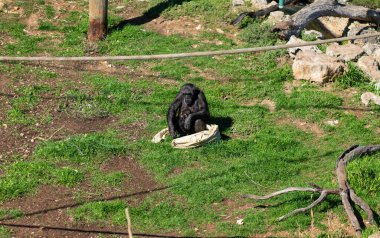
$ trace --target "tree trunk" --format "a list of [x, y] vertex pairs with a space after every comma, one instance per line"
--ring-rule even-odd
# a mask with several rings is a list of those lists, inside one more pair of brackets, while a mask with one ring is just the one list
[[[296, 13], [291, 16], [291, 20], [279, 23], [274, 26], [273, 31], [279, 32], [279, 37], [283, 39], [289, 39], [292, 35], [299, 36], [301, 32], [308, 24], [310, 22], [320, 17], [324, 16], [345, 17], [354, 20], [373, 22], [380, 25], [380, 10], [374, 10], [359, 6], [349, 5], [344, 5], [337, 2], [337, 0], [316, 0], [311, 4], [306, 6]], [[274, 5], [262, 10], [255, 12], [245, 12], [240, 14], [231, 24], [237, 24], [241, 22], [244, 17], [249, 16], [253, 18], [268, 15], [270, 12], [278, 10], [278, 5]], [[296, 0], [286, 0], [285, 4], [291, 3]]]
[[107, 33], [107, 27], [108, 23], [107, 19], [108, 1], [109, 0], [90, 0], [89, 3], [89, 29], [88, 34], [87, 36], [89, 41], [96, 41], [101, 40], [105, 38]]
[[281, 22], [274, 27], [274, 31], [279, 31], [279, 36], [284, 39], [289, 39], [292, 35], [299, 36], [302, 30], [306, 27], [308, 23], [320, 17], [325, 16], [344, 17], [356, 20], [371, 22], [375, 23], [380, 24], [380, 10], [372, 10], [361, 6], [345, 5], [340, 4], [335, 0], [318, 0], [313, 3], [305, 7], [293, 15], [291, 16], [291, 20], [286, 22]]
[[375, 152], [380, 150], [380, 145], [363, 146], [355, 145], [348, 149], [338, 158], [336, 166], [336, 172], [339, 188], [337, 189], [325, 189], [313, 183], [308, 184], [312, 187], [290, 187], [264, 196], [260, 196], [249, 194], [243, 195], [243, 197], [258, 200], [264, 200], [283, 194], [296, 191], [316, 193], [320, 193], [320, 197], [307, 207], [297, 209], [277, 219], [279, 222], [291, 216], [311, 209], [319, 204], [330, 194], [340, 195], [343, 206], [350, 221], [356, 233], [357, 238], [362, 236], [362, 229], [358, 218], [355, 214], [353, 207], [352, 202], [361, 207], [366, 212], [369, 224], [374, 224], [374, 215], [368, 204], [355, 193], [348, 183], [346, 171], [346, 167], [349, 162], [353, 160]]

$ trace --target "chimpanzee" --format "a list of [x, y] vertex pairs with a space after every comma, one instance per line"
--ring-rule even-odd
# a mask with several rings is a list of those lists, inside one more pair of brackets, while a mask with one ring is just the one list
[[206, 130], [206, 121], [210, 115], [206, 98], [202, 90], [201, 90], [194, 85], [189, 83], [182, 86], [173, 103], [170, 105], [167, 116], [168, 125], [170, 134], [173, 139], [179, 137], [187, 135]]

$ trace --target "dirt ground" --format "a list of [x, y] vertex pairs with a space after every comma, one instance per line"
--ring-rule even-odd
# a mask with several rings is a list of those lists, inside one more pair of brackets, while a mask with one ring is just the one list
[[[0, 224], [6, 224], [12, 231], [12, 235], [15, 237], [74, 237], [80, 238], [85, 237], [97, 237], [100, 231], [109, 236], [116, 235], [122, 237], [128, 235], [127, 228], [119, 226], [107, 226], [103, 225], [78, 223], [73, 220], [67, 213], [68, 209], [77, 207], [85, 203], [95, 201], [109, 201], [117, 199], [121, 199], [126, 202], [129, 206], [134, 206], [140, 203], [149, 193], [165, 189], [166, 188], [154, 181], [153, 177], [137, 164], [132, 158], [124, 157], [119, 157], [111, 160], [102, 166], [102, 170], [109, 172], [116, 171], [125, 173], [130, 176], [127, 181], [123, 184], [122, 189], [118, 189], [106, 188], [101, 191], [94, 191], [86, 181], [75, 189], [67, 188], [63, 186], [49, 186], [51, 185], [40, 186], [37, 193], [7, 202], [1, 205], [3, 209], [19, 209], [23, 211], [25, 215], [21, 218], [0, 220]], [[89, 195], [79, 201], [75, 195], [78, 190], [82, 193]]]

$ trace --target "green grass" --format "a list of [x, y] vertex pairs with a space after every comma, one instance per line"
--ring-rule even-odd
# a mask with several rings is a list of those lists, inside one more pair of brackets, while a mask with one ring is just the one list
[[0, 209], [0, 219], [7, 217], [14, 217], [14, 218], [22, 216], [22, 211], [14, 209]]
[[124, 173], [122, 172], [113, 172], [107, 173], [97, 172], [99, 173], [94, 173], [92, 177], [92, 184], [95, 186], [100, 186], [109, 187], [107, 186], [114, 187], [120, 187], [126, 180], [127, 179]]
[[353, 0], [352, 3], [356, 5], [363, 6], [373, 9], [375, 9], [380, 8], [380, 3], [378, 1], [374, 0]]
[[[95, 165], [105, 161], [111, 156], [126, 154], [126, 149], [124, 144], [112, 131], [104, 134], [92, 134], [73, 137], [63, 141], [53, 142], [47, 142], [39, 145], [37, 149], [33, 152], [32, 160], [26, 161], [19, 160], [4, 167], [5, 174], [1, 177], [0, 184], [0, 201], [3, 201], [32, 192], [40, 185], [49, 184], [63, 185], [69, 187], [77, 185], [85, 179], [87, 171], [91, 171], [91, 165]], [[113, 174], [108, 174], [102, 178], [96, 180], [108, 185], [116, 186], [120, 185], [123, 180], [123, 175], [118, 172]], [[67, 164], [67, 166], [62, 166], [62, 164]]]
[[[296, 215], [282, 222], [276, 222], [275, 219], [295, 209], [309, 205], [316, 197], [306, 193], [294, 193], [259, 202], [241, 198], [241, 194], [265, 194], [291, 186], [307, 186], [310, 181], [327, 188], [337, 188], [334, 172], [336, 159], [350, 144], [378, 144], [378, 110], [364, 111], [358, 116], [343, 107], [346, 96], [336, 92], [348, 88], [353, 88], [359, 92], [372, 88], [363, 73], [350, 63], [348, 72], [337, 80], [333, 89], [324, 89], [306, 82], [294, 87], [291, 93], [285, 94], [284, 85], [291, 82], [293, 78], [290, 65], [281, 65], [277, 59], [286, 55], [285, 50], [250, 54], [184, 59], [113, 63], [117, 68], [116, 74], [75, 69], [78, 74], [66, 74], [54, 67], [44, 67], [19, 64], [0, 64], [0, 73], [10, 81], [4, 89], [15, 93], [18, 97], [0, 98], [6, 109], [0, 112], [0, 122], [9, 125], [16, 136], [23, 130], [39, 133], [35, 125], [40, 124], [42, 128], [55, 128], [55, 119], [63, 116], [93, 124], [100, 118], [111, 117], [116, 120], [95, 133], [72, 135], [67, 127], [59, 133], [59, 138], [44, 142], [38, 141], [29, 158], [4, 156], [6, 163], [0, 165], [0, 201], [4, 202], [19, 197], [33, 196], [41, 185], [65, 186], [74, 190], [82, 202], [87, 195], [81, 186], [84, 182], [100, 196], [103, 191], [124, 189], [134, 185], [129, 173], [118, 171], [104, 171], [102, 167], [117, 157], [124, 156], [134, 159], [163, 186], [170, 186], [165, 190], [152, 193], [139, 200], [118, 200], [103, 202], [90, 202], [69, 211], [75, 222], [126, 226], [124, 208], [130, 208], [134, 230], [143, 233], [176, 234], [186, 236], [235, 236], [248, 237], [262, 234], [286, 232], [292, 237], [308, 231], [312, 222], [309, 212]], [[110, 31], [109, 36], [96, 47], [99, 55], [127, 55], [173, 53], [261, 46], [280, 43], [261, 19], [253, 21], [245, 20], [240, 31], [238, 44], [224, 35], [206, 31], [195, 37], [185, 37], [177, 35], [165, 36], [136, 25], [127, 25], [120, 29]], [[79, 56], [85, 54], [84, 40], [88, 25], [86, 12], [61, 10], [59, 20], [53, 19], [58, 13], [44, 1], [36, 1], [45, 16], [41, 18], [39, 29], [48, 34], [39, 37], [26, 35], [23, 30], [26, 26], [11, 18], [0, 22], [0, 31], [11, 38], [12, 42], [1, 46], [3, 54], [18, 55], [48, 54], [62, 56]], [[220, 125], [225, 140], [190, 150], [177, 150], [172, 148], [169, 139], [157, 145], [150, 142], [152, 136], [166, 126], [166, 113], [180, 86], [186, 82], [192, 82], [204, 90], [209, 104], [213, 122]], [[178, 19], [182, 16], [195, 17], [206, 27], [223, 28], [221, 21], [227, 21], [235, 14], [229, 11], [230, 1], [203, 0], [185, 1], [170, 0], [166, 1], [153, 0], [146, 2], [125, 1], [127, 6], [134, 6], [151, 17], [163, 16], [170, 19]], [[378, 214], [379, 185], [378, 154], [352, 162], [348, 167], [350, 184]], [[314, 225], [321, 231], [321, 236], [332, 236], [326, 229], [327, 212], [333, 211], [346, 226], [350, 226], [338, 197], [332, 196], [313, 210]], [[123, 19], [110, 11], [110, 25], [116, 25]], [[273, 112], [260, 103], [268, 99], [277, 106]], [[20, 216], [17, 212], [0, 210], [0, 217], [11, 213]], [[338, 120], [339, 124], [335, 126], [326, 125], [327, 120]], [[303, 125], [319, 127], [319, 135]], [[361, 109], [357, 95], [351, 100]], [[235, 220], [244, 218], [244, 225], [237, 225]], [[222, 41], [222, 45], [213, 44], [212, 40]], [[365, 234], [370, 234], [374, 228], [365, 229]], [[0, 234], [8, 234], [4, 228], [0, 228]]]
[[11, 233], [10, 233], [9, 229], [3, 226], [0, 226], [0, 237], [5, 238], [11, 237]]
[[348, 66], [348, 70], [345, 74], [341, 76], [336, 79], [337, 84], [342, 87], [345, 88], [353, 87], [353, 86], [357, 87], [369, 85], [370, 79], [370, 78], [353, 63], [349, 61]]

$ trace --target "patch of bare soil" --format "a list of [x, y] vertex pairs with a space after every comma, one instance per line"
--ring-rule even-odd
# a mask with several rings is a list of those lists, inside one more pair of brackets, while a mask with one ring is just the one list
[[90, 119], [69, 117], [65, 114], [56, 114], [51, 123], [44, 125], [35, 125], [35, 128], [23, 127], [12, 127], [3, 125], [0, 129], [0, 156], [8, 156], [14, 154], [20, 154], [27, 158], [33, 150], [41, 141], [62, 139], [70, 135], [89, 133], [98, 131], [102, 131], [112, 126], [116, 119], [112, 117], [100, 118], [92, 118]]
[[286, 94], [288, 95], [292, 93], [293, 89], [301, 86], [302, 82], [299, 80], [294, 80], [290, 81], [286, 81], [284, 84], [283, 89], [285, 93]]
[[171, 35], [175, 34], [183, 36], [192, 36], [200, 34], [203, 27], [199, 20], [195, 19], [195, 20], [188, 17], [181, 17], [178, 19], [171, 20], [167, 20], [162, 17], [157, 18], [153, 20], [147, 23], [146, 23], [145, 27], [149, 30], [155, 31], [163, 35]]
[[274, 112], [276, 109], [276, 103], [273, 101], [269, 99], [260, 100], [258, 99], [251, 99], [253, 100], [243, 102], [239, 105], [246, 106], [251, 106], [260, 105], [265, 107], [269, 109], [270, 112]]
[[223, 82], [228, 81], [231, 79], [225, 76], [220, 76], [215, 70], [209, 69], [201, 69], [192, 65], [188, 64], [187, 66], [192, 70], [196, 72], [199, 76], [204, 78], [208, 80], [215, 80]]
[[358, 94], [358, 93], [355, 89], [351, 88], [343, 90], [337, 94], [343, 98], [343, 103], [342, 108], [346, 111], [344, 112], [353, 115], [355, 115], [357, 118], [362, 119], [366, 116], [367, 113], [371, 111], [371, 109], [366, 107], [363, 105], [358, 105], [358, 104], [355, 98]]
[[140, 138], [142, 138], [148, 136], [146, 133], [147, 123], [144, 121], [138, 121], [140, 122], [135, 122], [127, 125], [123, 125], [119, 126], [119, 129], [127, 134], [129, 140], [136, 141]]
[[302, 119], [283, 118], [276, 122], [282, 125], [287, 124], [294, 125], [294, 126], [302, 131], [309, 133], [312, 133], [318, 137], [322, 137], [324, 136], [324, 132], [320, 127], [320, 126], [314, 123], [309, 122], [301, 120]]
[[335, 214], [330, 210], [328, 213], [328, 217], [327, 218], [323, 223], [327, 226], [328, 232], [330, 235], [331, 233], [331, 237], [355, 237], [355, 231], [353, 227], [349, 225], [345, 224], [342, 224], [338, 216]]
[[[117, 199], [122, 199], [127, 203], [132, 206], [139, 204], [148, 194], [156, 190], [160, 190], [164, 189], [153, 179], [152, 175], [146, 172], [137, 162], [130, 158], [124, 157], [117, 157], [105, 162], [100, 169], [107, 172], [117, 171], [125, 173], [128, 178], [121, 188], [106, 188], [102, 189], [101, 194], [92, 190], [85, 181], [81, 186], [74, 188], [68, 188], [61, 186], [55, 186], [47, 185], [39, 187], [38, 192], [34, 195], [30, 195], [7, 202], [1, 205], [3, 209], [19, 209], [23, 211], [25, 215], [23, 217], [11, 220], [2, 221], [16, 226], [9, 227], [14, 237], [96, 237], [100, 231], [120, 232], [115, 234], [119, 236], [127, 236], [127, 231], [126, 227], [101, 224], [87, 224], [83, 222], [79, 223], [75, 222], [68, 212], [68, 209], [78, 207], [86, 202], [101, 201], [107, 201]], [[76, 195], [78, 191], [90, 194], [99, 194], [84, 198], [78, 202]]]

